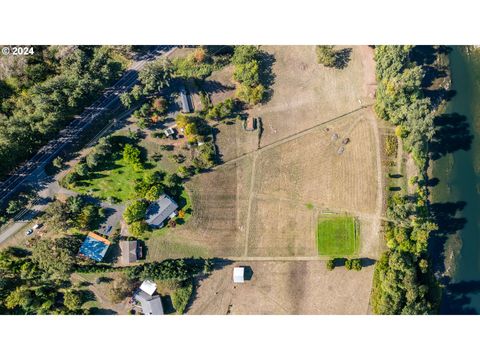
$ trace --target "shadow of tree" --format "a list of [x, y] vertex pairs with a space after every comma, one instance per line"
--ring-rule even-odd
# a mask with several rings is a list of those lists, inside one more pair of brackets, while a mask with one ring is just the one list
[[[471, 300], [470, 296], [480, 294], [480, 281], [463, 281], [456, 283], [450, 283], [445, 287], [441, 307], [441, 313], [444, 314], [467, 315], [477, 315], [478, 313], [471, 305]], [[451, 279], [447, 279], [448, 283]]]
[[472, 134], [470, 132], [469, 125], [466, 117], [457, 113], [453, 113], [449, 114], [444, 114], [436, 117], [434, 121], [436, 131], [434, 136], [429, 145], [430, 154], [432, 159], [436, 160], [445, 155], [460, 150], [468, 151], [470, 149], [473, 138]]
[[429, 253], [432, 257], [434, 270], [438, 271], [442, 273], [445, 271], [445, 244], [449, 236], [464, 228], [465, 224], [467, 223], [467, 219], [462, 217], [456, 217], [458, 212], [461, 212], [467, 204], [464, 200], [456, 202], [434, 203], [430, 205], [430, 215], [435, 223], [438, 224], [438, 230], [432, 231], [429, 243]]
[[335, 68], [339, 69], [343, 69], [347, 67], [351, 57], [352, 48], [344, 48], [335, 52]]

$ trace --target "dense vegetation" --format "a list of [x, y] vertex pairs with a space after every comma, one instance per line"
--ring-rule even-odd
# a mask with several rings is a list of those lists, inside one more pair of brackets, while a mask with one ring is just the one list
[[[429, 267], [427, 255], [427, 247], [431, 232], [438, 228], [429, 215], [428, 206], [428, 195], [426, 170], [428, 166], [428, 157], [427, 146], [434, 133], [433, 119], [435, 110], [423, 93], [421, 85], [424, 74], [422, 67], [410, 60], [411, 46], [378, 46], [375, 50], [375, 59], [377, 63], [376, 74], [378, 83], [375, 110], [379, 117], [392, 123], [397, 126], [396, 135], [401, 137], [406, 151], [412, 155], [417, 165], [420, 175], [410, 181], [415, 187], [415, 193], [397, 193], [389, 196], [387, 206], [387, 216], [390, 220], [385, 226], [385, 237], [389, 250], [383, 254], [375, 269], [372, 303], [374, 312], [378, 314], [427, 314], [436, 313], [438, 304], [437, 287]], [[390, 155], [394, 155], [393, 144], [389, 139], [388, 150]]]
[[71, 286], [70, 282], [66, 280], [74, 265], [74, 256], [78, 250], [79, 242], [71, 238], [63, 238], [55, 240], [45, 240], [37, 243], [33, 248], [32, 252], [17, 248], [10, 248], [0, 251], [0, 314], [78, 314], [89, 312], [80, 308], [84, 301], [82, 294]]
[[268, 86], [267, 81], [270, 69], [266, 66], [265, 61], [266, 54], [260, 50], [255, 46], [236, 46], [231, 61], [235, 67], [233, 77], [238, 84], [236, 96], [242, 101], [249, 105], [255, 105], [264, 101], [267, 95]]
[[0, 81], [0, 177], [4, 176], [18, 164], [32, 154], [42, 145], [52, 138], [77, 114], [86, 106], [96, 98], [103, 89], [118, 79], [126, 64], [127, 60], [115, 48], [105, 47], [82, 46], [66, 48], [52, 46], [46, 47], [35, 47], [35, 55], [26, 57], [26, 63], [20, 76], [4, 74]]

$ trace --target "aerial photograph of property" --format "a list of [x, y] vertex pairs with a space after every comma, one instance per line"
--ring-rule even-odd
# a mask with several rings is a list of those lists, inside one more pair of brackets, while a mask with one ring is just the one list
[[480, 48], [473, 46], [413, 45], [1, 45], [0, 64], [0, 315], [366, 315], [477, 314], [480, 310], [480, 195], [480, 141], [476, 135], [480, 130]]

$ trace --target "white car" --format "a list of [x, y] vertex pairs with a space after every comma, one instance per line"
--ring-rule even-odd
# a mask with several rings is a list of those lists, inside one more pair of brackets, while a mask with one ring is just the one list
[[34, 232], [33, 231], [32, 229], [28, 229], [25, 233], [25, 235], [29, 236], [30, 235]]
[[32, 227], [32, 230], [35, 230], [41, 227], [41, 224], [38, 223], [36, 224]]

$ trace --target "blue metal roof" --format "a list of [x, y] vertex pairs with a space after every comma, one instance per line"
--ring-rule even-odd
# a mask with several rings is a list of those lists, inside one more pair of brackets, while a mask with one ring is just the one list
[[88, 235], [82, 245], [78, 253], [82, 255], [97, 261], [101, 261], [104, 257], [107, 251], [109, 246], [108, 241], [102, 241], [94, 238]]

